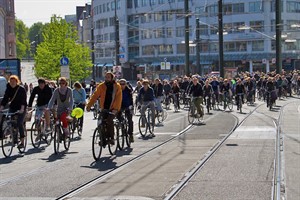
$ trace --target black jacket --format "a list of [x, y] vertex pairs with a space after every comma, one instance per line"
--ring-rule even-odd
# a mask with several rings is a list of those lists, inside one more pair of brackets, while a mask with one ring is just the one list
[[52, 96], [52, 89], [46, 84], [43, 90], [41, 90], [39, 86], [34, 87], [34, 88], [32, 92], [30, 97], [28, 106], [31, 107], [32, 107], [33, 102], [35, 95], [38, 95], [37, 102], [37, 106], [43, 106], [48, 104]]
[[[2, 106], [6, 106], [10, 101], [9, 109], [10, 107], [11, 112], [15, 112], [21, 109], [21, 106], [24, 105], [24, 109], [26, 109], [27, 105], [27, 100], [26, 91], [24, 87], [19, 85], [14, 88], [11, 87], [9, 83], [8, 82], [6, 89], [3, 99], [1, 103]], [[15, 94], [16, 93], [16, 94], [15, 98], [13, 98]], [[17, 93], [15, 92], [17, 91]]]
[[200, 83], [195, 84], [197, 85], [192, 84], [189, 94], [193, 95], [191, 96], [194, 97], [198, 97], [202, 96], [203, 98], [203, 91], [202, 87]]
[[156, 98], [160, 96], [163, 96], [163, 86], [160, 82], [158, 85], [154, 84], [153, 87], [154, 93]]

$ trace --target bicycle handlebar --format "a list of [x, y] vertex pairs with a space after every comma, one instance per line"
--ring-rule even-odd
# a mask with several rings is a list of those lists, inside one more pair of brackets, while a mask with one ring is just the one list
[[1, 111], [0, 112], [0, 113], [6, 115], [6, 116], [10, 116], [15, 115], [20, 113], [19, 110], [15, 112], [11, 112], [10, 114], [9, 109], [5, 109]]

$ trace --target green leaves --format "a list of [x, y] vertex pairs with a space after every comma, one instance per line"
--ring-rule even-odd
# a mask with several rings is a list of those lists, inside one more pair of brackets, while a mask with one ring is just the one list
[[28, 31], [29, 31], [27, 27], [26, 26], [23, 21], [16, 19], [15, 21], [15, 25], [16, 43], [17, 56], [20, 60], [21, 59], [27, 56], [28, 58], [29, 54], [30, 48], [30, 43], [28, 39]]
[[43, 40], [37, 48], [37, 53], [35, 57], [36, 65], [35, 72], [38, 77], [42, 77], [50, 79], [55, 80], [60, 77], [60, 59], [64, 56], [68, 57], [70, 61], [69, 67], [70, 69], [70, 77], [72, 81], [79, 81], [90, 76], [92, 69], [92, 65], [90, 57], [90, 49], [81, 45], [75, 42], [78, 41], [78, 37], [76, 29], [73, 25], [69, 24], [64, 20], [54, 15], [51, 19], [50, 23], [45, 25], [42, 30]]

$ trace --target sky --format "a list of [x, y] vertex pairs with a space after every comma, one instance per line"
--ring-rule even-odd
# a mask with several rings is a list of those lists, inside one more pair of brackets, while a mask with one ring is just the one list
[[64, 18], [65, 15], [74, 14], [76, 14], [76, 6], [84, 6], [86, 2], [87, 3], [91, 3], [91, 0], [15, 0], [15, 9], [16, 17], [21, 20], [29, 27], [33, 24], [37, 22], [49, 22], [52, 15], [55, 14]]

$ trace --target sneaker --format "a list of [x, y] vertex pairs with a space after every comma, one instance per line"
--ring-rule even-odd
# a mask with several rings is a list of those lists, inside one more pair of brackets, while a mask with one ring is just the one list
[[130, 135], [129, 137], [129, 141], [132, 143], [134, 143], [134, 139], [133, 135]]
[[152, 137], [156, 137], [156, 136], [153, 132], [151, 135]]

